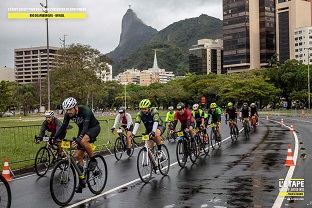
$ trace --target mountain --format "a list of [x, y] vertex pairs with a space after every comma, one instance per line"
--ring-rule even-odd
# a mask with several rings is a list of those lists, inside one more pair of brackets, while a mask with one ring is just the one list
[[157, 49], [157, 58], [159, 67], [168, 71], [172, 71], [177, 75], [184, 75], [188, 70], [188, 50], [192, 45], [196, 45], [198, 39], [222, 39], [223, 35], [222, 31], [223, 25], [223, 21], [219, 19], [203, 14], [198, 17], [182, 20], [172, 24], [155, 34], [148, 42], [141, 46], [129, 56], [125, 59], [119, 62], [116, 62], [113, 66], [113, 75], [116, 75], [126, 69], [133, 68], [144, 69], [151, 68], [153, 64], [154, 49]]
[[114, 63], [118, 63], [129, 55], [133, 53], [137, 48], [149, 41], [152, 36], [157, 33], [157, 30], [151, 27], [146, 25], [142, 20], [138, 18], [134, 11], [132, 9], [128, 9], [122, 19], [122, 31], [120, 37], [119, 45], [112, 51], [110, 53], [106, 54], [106, 56], [113, 60]]

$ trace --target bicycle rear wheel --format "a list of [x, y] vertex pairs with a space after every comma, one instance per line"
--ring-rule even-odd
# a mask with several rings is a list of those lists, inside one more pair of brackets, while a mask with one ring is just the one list
[[116, 161], [120, 160], [123, 154], [124, 150], [124, 144], [120, 137], [118, 137], [115, 142], [114, 145], [114, 152], [115, 158], [118, 160]]
[[215, 130], [212, 130], [210, 136], [210, 141], [212, 149], [214, 150], [216, 146], [216, 138], [217, 140], [216, 133], [213, 131]]
[[206, 156], [209, 154], [209, 139], [208, 135], [206, 136], [204, 136], [203, 140], [202, 149], [203, 149]]
[[35, 158], [35, 171], [37, 175], [41, 177], [45, 175], [47, 172], [50, 166], [51, 162], [51, 158], [49, 149], [46, 147], [41, 147], [38, 151]]
[[176, 150], [176, 154], [179, 166], [183, 168], [184, 167], [185, 167], [187, 160], [187, 152], [186, 148], [187, 148], [185, 143], [187, 143], [183, 140], [179, 140], [177, 144]]
[[4, 207], [8, 208], [11, 207], [11, 202], [12, 198], [11, 191], [9, 184], [5, 178], [0, 173], [0, 203], [0, 207]]
[[245, 121], [244, 126], [244, 131], [246, 140], [250, 139], [249, 138], [249, 130], [248, 125]]
[[143, 182], [147, 183], [151, 180], [152, 174], [152, 162], [149, 157], [148, 154], [147, 150], [144, 146], [139, 152], [137, 160], [137, 168], [139, 176]]
[[195, 138], [193, 142], [192, 141], [188, 141], [190, 142], [190, 146], [188, 146], [188, 151], [190, 159], [193, 164], [196, 162], [198, 156], [196, 152], [197, 150], [197, 146]]
[[90, 191], [94, 194], [100, 194], [104, 189], [106, 185], [107, 179], [107, 167], [106, 162], [103, 156], [101, 155], [94, 155], [94, 157], [97, 161], [97, 165], [94, 171], [91, 171], [87, 170], [87, 183]]
[[163, 159], [161, 162], [159, 158], [158, 160], [158, 166], [159, 170], [162, 175], [167, 175], [169, 171], [170, 165], [170, 159], [169, 152], [167, 148], [163, 143], [162, 146], [162, 155]]
[[51, 174], [50, 183], [50, 189], [51, 195], [55, 203], [61, 206], [66, 206], [72, 199], [74, 195], [77, 182], [77, 180], [76, 173], [72, 164], [69, 168], [69, 161], [67, 160], [63, 160], [56, 164]]

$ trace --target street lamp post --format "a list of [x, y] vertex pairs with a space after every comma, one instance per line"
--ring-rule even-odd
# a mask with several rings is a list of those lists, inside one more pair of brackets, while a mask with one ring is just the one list
[[41, 89], [42, 91], [41, 87], [42, 89], [41, 84], [42, 86], [41, 77], [41, 56], [42, 52], [40, 52], [38, 57], [39, 65], [39, 92], [40, 100], [39, 111], [40, 113], [40, 109], [42, 105], [42, 94]]
[[310, 69], [309, 71], [310, 56], [310, 48], [308, 48], [308, 108], [310, 111], [310, 71], [309, 73]]
[[[49, 61], [49, 35], [48, 18], [46, 18], [46, 22], [47, 38], [47, 74], [48, 90], [48, 109], [50, 110], [50, 82], [50, 78]], [[46, 13], [48, 13], [48, 7], [47, 0], [46, 1], [46, 5], [43, 5], [41, 2], [40, 4], [44, 9], [43, 11]]]

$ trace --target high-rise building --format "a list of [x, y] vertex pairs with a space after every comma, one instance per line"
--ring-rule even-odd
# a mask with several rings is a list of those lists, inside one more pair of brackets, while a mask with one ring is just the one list
[[11, 68], [4, 66], [5, 67], [0, 67], [0, 81], [11, 81], [9, 82], [15, 81], [15, 75], [14, 70], [15, 69]]
[[275, 52], [275, 0], [223, 0], [223, 68], [229, 73], [247, 70], [267, 65], [267, 61]]
[[295, 50], [294, 48], [296, 44], [300, 44], [295, 42], [294, 32], [295, 28], [298, 28], [307, 26], [311, 26], [311, 4], [310, 0], [277, 0], [276, 9], [276, 20], [277, 24], [276, 42], [277, 50], [279, 61], [282, 65], [287, 59], [295, 59]]
[[[24, 48], [14, 49], [15, 75], [15, 79], [17, 82], [22, 84], [38, 82], [39, 78], [43, 79], [47, 76], [47, 72], [48, 67], [47, 62], [47, 46], [41, 46], [39, 47]], [[56, 60], [57, 52], [61, 48], [57, 47], [49, 46], [49, 71], [56, 67]]]
[[[311, 64], [312, 52], [312, 26], [308, 26], [310, 27], [305, 27], [297, 28], [294, 30], [295, 46], [294, 45], [295, 55], [295, 59], [305, 64]], [[309, 60], [310, 58], [310, 62]]]
[[209, 39], [201, 39], [200, 41], [199, 39], [197, 45], [193, 45], [189, 50], [189, 69], [190, 73], [194, 73], [199, 75], [213, 73], [217, 74], [226, 73], [226, 72], [223, 68], [222, 64], [223, 60], [223, 51], [222, 49], [223, 45], [223, 41], [220, 39], [215, 40]]

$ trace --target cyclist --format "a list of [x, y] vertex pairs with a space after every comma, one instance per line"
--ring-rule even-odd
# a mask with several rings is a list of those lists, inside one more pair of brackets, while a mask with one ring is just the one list
[[251, 103], [250, 106], [250, 115], [251, 117], [254, 116], [256, 117], [257, 126], [258, 124], [258, 119], [259, 115], [257, 111], [257, 107], [256, 107], [255, 103]]
[[[97, 162], [94, 156], [92, 148], [90, 144], [96, 141], [96, 138], [99, 134], [101, 129], [98, 121], [89, 107], [82, 105], [78, 105], [76, 99], [72, 97], [68, 97], [63, 101], [62, 106], [66, 112], [64, 115], [63, 125], [60, 128], [55, 135], [55, 139], [59, 138], [60, 134], [65, 130], [68, 125], [70, 120], [72, 120], [78, 125], [79, 129], [77, 138], [72, 144], [74, 148], [77, 148], [76, 152], [75, 157], [78, 162], [78, 166], [82, 171], [84, 163], [83, 164], [84, 151], [86, 151], [90, 159], [89, 163], [87, 168], [92, 171], [96, 168]], [[77, 189], [76, 188], [76, 193], [82, 193], [82, 189], [86, 187], [85, 179], [79, 179], [79, 185]]]
[[168, 130], [169, 132], [172, 126], [172, 124], [174, 120], [174, 115], [175, 113], [174, 108], [175, 107], [171, 106], [167, 109], [169, 110], [166, 115], [165, 123], [167, 123]]
[[218, 133], [217, 140], [220, 141], [221, 141], [222, 138], [220, 125], [221, 121], [221, 109], [217, 107], [217, 104], [215, 103], [211, 103], [210, 105], [210, 109], [208, 111], [208, 122], [209, 120], [211, 115], [212, 120], [211, 118], [211, 123], [213, 123], [217, 124], [218, 129]]
[[[45, 131], [51, 132], [51, 133], [50, 137], [52, 138], [62, 125], [62, 123], [58, 118], [54, 116], [54, 112], [50, 110], [47, 110], [44, 115], [45, 115], [45, 120], [42, 124], [39, 134], [39, 137], [44, 137], [45, 133]], [[58, 149], [57, 161], [58, 159], [59, 161], [62, 157], [62, 154], [61, 141], [58, 141], [57, 143]], [[59, 138], [61, 139], [61, 140], [65, 138], [66, 134], [66, 130], [61, 133]], [[41, 140], [36, 140], [37, 145], [40, 141]]]
[[114, 131], [118, 123], [121, 123], [121, 127], [120, 127], [123, 132], [126, 132], [127, 144], [127, 155], [129, 156], [131, 153], [131, 132], [133, 131], [133, 127], [132, 116], [128, 113], [126, 112], [125, 108], [122, 107], [118, 109], [119, 115], [118, 113], [115, 119], [115, 122], [111, 130], [114, 135]]
[[249, 120], [250, 116], [250, 108], [249, 108], [247, 103], [243, 103], [243, 105], [240, 110], [240, 120], [243, 120], [244, 123], [246, 121], [248, 125], [249, 130], [250, 128], [250, 124]]
[[156, 108], [151, 108], [151, 103], [149, 99], [144, 99], [140, 101], [139, 106], [140, 110], [137, 115], [133, 131], [132, 133], [132, 137], [134, 137], [137, 132], [138, 129], [141, 122], [143, 122], [144, 125], [146, 130], [145, 133], [149, 135], [151, 139], [153, 139], [156, 144], [158, 148], [157, 155], [158, 158], [162, 160], [163, 159], [161, 151], [161, 136], [167, 128], [163, 126], [163, 122]]
[[237, 122], [237, 109], [234, 107], [232, 102], [229, 102], [227, 106], [229, 107], [226, 108], [226, 112], [225, 117], [226, 119], [225, 121], [226, 125], [228, 120], [233, 120], [233, 125], [235, 125], [237, 133], [239, 132]]
[[194, 104], [192, 107], [192, 115], [196, 122], [196, 128], [198, 128], [199, 129], [204, 127], [204, 122], [205, 120], [204, 113], [200, 108], [199, 110], [199, 106], [198, 104]]
[[181, 131], [185, 131], [186, 133], [190, 133], [190, 135], [193, 143], [194, 139], [194, 133], [195, 119], [194, 119], [190, 110], [186, 109], [184, 103], [181, 102], [177, 104], [177, 111], [174, 116], [174, 119], [172, 131], [174, 130], [177, 124], [178, 120], [180, 121], [181, 125]]

